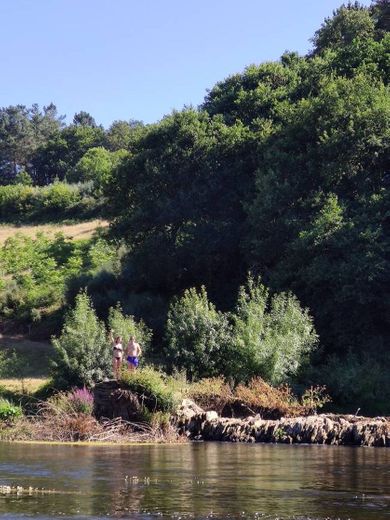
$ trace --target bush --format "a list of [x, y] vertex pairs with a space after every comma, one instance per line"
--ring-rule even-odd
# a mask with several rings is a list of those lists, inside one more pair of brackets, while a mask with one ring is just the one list
[[21, 183], [13, 185], [0, 186], [0, 218], [5, 221], [15, 222], [15, 220], [31, 222], [31, 219], [59, 219], [67, 217], [73, 217], [76, 211], [77, 217], [97, 215], [99, 208], [99, 203], [93, 195], [90, 188], [87, 183], [81, 184], [68, 184], [64, 182], [55, 182], [47, 186], [42, 187], [32, 186], [28, 185], [27, 181], [24, 177]]
[[72, 396], [72, 392], [68, 393], [59, 392], [46, 401], [40, 403], [38, 416], [34, 424], [36, 430], [35, 435], [39, 438], [46, 440], [75, 441], [93, 440], [95, 435], [101, 434], [103, 428], [95, 418], [88, 411], [78, 409], [78, 405], [75, 406]]
[[166, 329], [166, 355], [168, 364], [180, 370], [184, 369], [190, 379], [198, 379], [204, 377], [211, 377], [223, 373], [227, 348], [231, 340], [231, 333], [227, 316], [216, 310], [215, 306], [208, 301], [206, 290], [203, 286], [199, 292], [194, 288], [186, 290], [181, 298], [176, 299], [169, 308]]
[[[38, 232], [35, 240], [18, 233], [7, 239], [0, 251], [0, 271], [5, 275], [0, 282], [0, 318], [8, 318], [15, 324], [32, 325], [31, 334], [40, 333], [48, 337], [54, 333], [58, 333], [63, 321], [63, 306], [66, 301], [73, 301], [80, 288], [85, 286], [99, 268], [99, 261], [106, 268], [118, 261], [115, 247], [102, 238], [73, 241], [58, 233], [52, 238]], [[107, 291], [112, 290], [112, 276], [107, 284]], [[112, 305], [118, 298], [109, 301]], [[73, 291], [69, 290], [77, 284]], [[106, 305], [104, 312], [108, 310]], [[79, 277], [82, 272], [83, 278]]]
[[0, 398], [0, 421], [12, 421], [22, 416], [23, 412], [20, 406], [15, 405], [8, 400], [4, 398]]
[[68, 388], [74, 386], [80, 387], [85, 386], [90, 387], [96, 382], [111, 374], [111, 350], [106, 338], [106, 332], [104, 324], [98, 320], [87, 293], [80, 293], [76, 298], [75, 308], [67, 314], [61, 336], [52, 340], [55, 351], [55, 359], [52, 369], [53, 383], [60, 388]]
[[50, 212], [67, 210], [77, 204], [81, 199], [77, 185], [72, 185], [61, 182], [56, 182], [39, 190], [40, 195], [38, 201], [45, 208]]
[[52, 409], [53, 414], [68, 414], [76, 416], [82, 414], [91, 415], [93, 411], [93, 401], [94, 403], [93, 394], [85, 387], [81, 389], [73, 389], [68, 392], [58, 392], [51, 396], [47, 401], [48, 404]]
[[31, 177], [27, 171], [21, 170], [15, 177], [15, 184], [19, 184], [27, 186], [32, 186], [33, 182]]
[[120, 380], [121, 384], [139, 396], [145, 407], [150, 412], [168, 412], [173, 411], [178, 401], [179, 397], [168, 382], [166, 377], [162, 373], [151, 367], [146, 367], [133, 371], [122, 370]]
[[272, 384], [279, 384], [296, 377], [307, 361], [310, 353], [317, 345], [318, 338], [307, 310], [302, 309], [296, 297], [291, 294], [281, 293], [270, 297], [269, 292], [259, 281], [249, 277], [247, 285], [240, 288], [235, 313], [224, 313], [217, 311], [214, 305], [208, 301], [207, 294], [204, 286], [199, 293], [193, 288], [186, 291], [183, 297], [174, 301], [169, 308], [166, 330], [166, 351], [168, 364], [179, 369], [185, 369], [190, 379], [218, 376], [228, 377], [237, 382], [247, 381], [256, 376], [260, 376]]
[[93, 394], [85, 387], [81, 389], [74, 389], [67, 394], [67, 398], [69, 405], [70, 409], [76, 413], [80, 413], [87, 414], [91, 415], [93, 411], [94, 401]]
[[312, 319], [309, 315], [307, 309], [302, 309], [297, 299], [294, 295], [286, 293], [276, 294], [270, 297], [267, 289], [260, 281], [249, 277], [247, 285], [240, 288], [236, 309], [236, 313], [232, 315], [233, 321], [233, 349], [231, 353], [232, 363], [227, 373], [239, 381], [248, 380], [256, 376], [260, 376], [272, 384], [279, 384], [287, 381], [297, 375], [307, 361], [309, 355], [317, 345], [318, 339], [313, 326]]
[[30, 186], [26, 186], [22, 184], [18, 184], [16, 185], [12, 185], [0, 186], [0, 218], [8, 220], [24, 213], [30, 213], [34, 206], [34, 202], [38, 189]]

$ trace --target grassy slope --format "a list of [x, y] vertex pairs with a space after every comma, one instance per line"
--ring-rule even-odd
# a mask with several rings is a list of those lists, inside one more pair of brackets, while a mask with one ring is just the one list
[[[51, 353], [52, 347], [49, 342], [43, 342], [31, 341], [23, 336], [6, 336], [0, 334], [0, 349], [15, 350], [22, 359], [23, 363], [22, 372], [24, 389], [32, 393], [47, 380], [49, 373], [49, 358]], [[58, 232], [63, 232], [65, 236], [75, 239], [83, 239], [91, 237], [97, 228], [107, 227], [109, 222], [102, 220], [94, 220], [73, 224], [56, 224], [34, 225], [0, 225], [0, 247], [7, 239], [18, 232], [34, 238], [38, 232], [44, 232], [49, 235], [53, 235]], [[0, 381], [0, 385], [9, 390], [19, 392], [22, 388], [22, 380], [9, 377], [4, 376]]]

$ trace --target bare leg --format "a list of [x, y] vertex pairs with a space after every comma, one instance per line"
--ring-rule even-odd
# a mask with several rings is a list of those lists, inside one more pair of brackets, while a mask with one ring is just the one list
[[113, 363], [113, 370], [114, 376], [117, 380], [119, 376], [120, 364], [121, 360], [116, 358], [114, 358]]

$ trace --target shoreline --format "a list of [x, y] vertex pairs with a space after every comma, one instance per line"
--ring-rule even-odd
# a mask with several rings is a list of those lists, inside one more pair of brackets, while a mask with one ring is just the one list
[[383, 447], [390, 447], [390, 420], [386, 417], [378, 417], [372, 418], [360, 416], [328, 414], [323, 414], [295, 417], [283, 417], [279, 419], [262, 419], [259, 415], [251, 416], [242, 419], [221, 417], [215, 411], [201, 412], [194, 410], [189, 403], [184, 403], [178, 412], [177, 425], [179, 432], [187, 436], [191, 440], [258, 443], [293, 444], [308, 444], [340, 446]]
[[[330, 415], [323, 414], [297, 417], [285, 417], [278, 419], [262, 419], [258, 416], [251, 416], [244, 418], [235, 418], [221, 417], [214, 411], [200, 411], [194, 408], [192, 404], [184, 403], [171, 418], [171, 424], [172, 428], [165, 438], [161, 431], [157, 439], [136, 440], [132, 439], [126, 440], [125, 434], [116, 440], [56, 440], [5, 438], [0, 439], [0, 443], [85, 447], [101, 447], [177, 445], [190, 444], [201, 442], [220, 442], [262, 444], [313, 445], [390, 448], [390, 420], [386, 417], [380, 417], [372, 418], [360, 416]], [[175, 432], [176, 439], [171, 435]]]

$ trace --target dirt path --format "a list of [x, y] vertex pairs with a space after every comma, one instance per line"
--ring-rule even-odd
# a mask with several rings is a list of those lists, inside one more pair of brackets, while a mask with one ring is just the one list
[[0, 225], [0, 246], [6, 241], [6, 239], [14, 235], [18, 232], [31, 237], [35, 237], [38, 232], [44, 232], [45, 234], [52, 235], [59, 232], [63, 232], [66, 237], [74, 239], [83, 239], [91, 237], [95, 230], [99, 228], [104, 228], [108, 226], [108, 221], [97, 219], [91, 221], [83, 222], [76, 224], [71, 224], [67, 225], [61, 224], [27, 225]]

